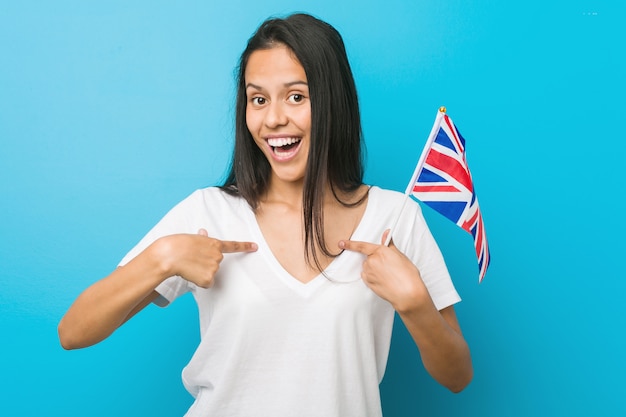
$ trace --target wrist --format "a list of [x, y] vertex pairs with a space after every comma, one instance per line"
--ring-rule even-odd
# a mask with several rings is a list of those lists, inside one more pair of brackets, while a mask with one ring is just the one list
[[174, 263], [172, 259], [172, 246], [167, 236], [159, 238], [155, 241], [147, 248], [145, 252], [150, 268], [158, 278], [160, 282], [176, 274], [174, 267]]
[[407, 288], [401, 292], [401, 296], [396, 299], [392, 304], [395, 310], [401, 315], [420, 315], [432, 311], [437, 311], [427, 289], [420, 280], [419, 284], [413, 285], [412, 288]]

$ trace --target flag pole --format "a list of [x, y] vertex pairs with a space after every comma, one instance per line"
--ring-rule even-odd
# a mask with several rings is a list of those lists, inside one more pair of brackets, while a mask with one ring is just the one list
[[405, 196], [402, 205], [397, 214], [393, 224], [388, 234], [384, 244], [385, 246], [389, 245], [402, 213], [411, 194], [415, 183], [423, 167], [430, 146], [436, 137], [441, 123], [441, 118], [446, 114], [446, 108], [442, 105], [439, 109], [434, 123], [429, 136], [421, 154], [411, 179], [409, 182], [405, 191]]

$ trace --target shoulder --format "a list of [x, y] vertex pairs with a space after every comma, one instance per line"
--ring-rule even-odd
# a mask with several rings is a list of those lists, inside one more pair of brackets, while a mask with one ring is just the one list
[[200, 204], [212, 206], [217, 205], [226, 205], [232, 208], [239, 206], [243, 203], [245, 205], [246, 203], [244, 199], [238, 196], [230, 194], [220, 188], [215, 186], [196, 189], [194, 192], [185, 199], [186, 200], [193, 204]]
[[421, 208], [419, 204], [410, 197], [407, 197], [406, 194], [393, 190], [381, 188], [377, 186], [371, 186], [369, 192], [368, 203], [375, 207], [384, 210], [388, 210], [403, 207], [403, 211], [408, 211], [413, 215], [421, 213]]
[[386, 228], [391, 228], [396, 246], [402, 250], [408, 250], [412, 243], [422, 238], [425, 233], [429, 233], [428, 226], [424, 217], [420, 204], [412, 198], [401, 192], [381, 188], [376, 186], [371, 186], [369, 195], [368, 206], [376, 223], [382, 222]]
[[389, 200], [396, 201], [400, 201], [405, 195], [395, 190], [385, 189], [374, 185], [369, 187], [369, 195], [372, 199], [376, 200], [391, 201]]
[[214, 217], [218, 218], [231, 213], [237, 214], [246, 209], [248, 206], [244, 199], [227, 193], [220, 188], [212, 186], [204, 188], [197, 189], [183, 199], [170, 210], [167, 217], [180, 217], [195, 220], [208, 217]]

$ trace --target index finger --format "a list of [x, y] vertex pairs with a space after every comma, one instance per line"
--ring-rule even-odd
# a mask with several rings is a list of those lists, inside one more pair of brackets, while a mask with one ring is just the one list
[[220, 241], [220, 251], [223, 253], [254, 252], [258, 249], [258, 244], [251, 242], [229, 241]]
[[361, 253], [368, 256], [378, 249], [380, 245], [367, 242], [359, 241], [345, 240], [339, 241], [339, 247], [346, 250], [357, 252]]

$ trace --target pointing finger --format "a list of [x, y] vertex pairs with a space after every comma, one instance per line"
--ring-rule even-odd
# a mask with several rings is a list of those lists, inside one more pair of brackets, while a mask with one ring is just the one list
[[208, 236], [208, 233], [206, 229], [201, 228], [200, 230], [199, 228], [198, 235], [207, 236]]
[[346, 250], [357, 252], [361, 253], [368, 256], [372, 254], [380, 245], [375, 244], [367, 242], [346, 240], [339, 241], [339, 247]]
[[221, 245], [220, 244], [220, 249], [222, 253], [227, 253], [248, 252], [255, 252], [258, 248], [257, 244], [252, 242], [227, 241], [220, 241]]

